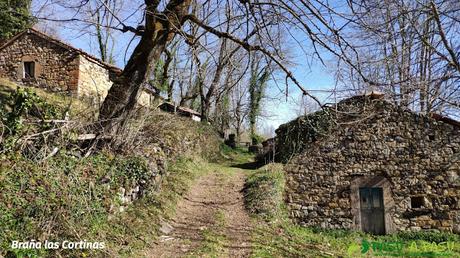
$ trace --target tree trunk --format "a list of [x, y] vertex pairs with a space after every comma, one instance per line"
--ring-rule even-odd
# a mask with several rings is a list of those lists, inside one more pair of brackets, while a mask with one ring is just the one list
[[226, 57], [225, 58], [226, 52], [226, 39], [222, 39], [219, 54], [218, 62], [216, 65], [216, 70], [212, 81], [208, 90], [206, 94], [204, 92], [204, 88], [201, 89], [201, 113], [202, 121], [209, 121], [209, 112], [211, 105], [211, 100], [215, 93], [215, 91], [220, 81], [224, 68], [228, 61]]
[[164, 11], [161, 14], [156, 11], [160, 1], [149, 0], [145, 0], [146, 6], [145, 30], [142, 34], [141, 39], [132, 54], [124, 70], [115, 81], [102, 105], [100, 112], [99, 119], [105, 130], [119, 127], [121, 122], [128, 118], [130, 113], [135, 107], [140, 93], [144, 84], [148, 79], [153, 66], [159, 59], [161, 55], [165, 50], [168, 43], [174, 36], [177, 31], [183, 24], [185, 15], [187, 14], [192, 0], [170, 0]]
[[153, 63], [158, 60], [161, 54], [164, 50], [167, 42], [167, 33], [163, 33], [156, 38], [142, 37], [141, 41], [134, 51], [127, 65], [119, 77], [115, 81], [101, 107], [99, 118], [102, 121], [106, 121], [121, 118], [121, 119], [126, 118], [129, 113], [135, 106], [137, 102], [137, 99], [144, 82], [148, 79], [149, 72]]

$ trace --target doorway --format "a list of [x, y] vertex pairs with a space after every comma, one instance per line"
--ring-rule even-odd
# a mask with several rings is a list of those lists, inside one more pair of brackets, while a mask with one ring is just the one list
[[364, 232], [373, 234], [378, 235], [385, 235], [385, 214], [383, 195], [383, 189], [379, 187], [360, 187], [359, 190], [360, 210], [361, 220], [361, 227]]

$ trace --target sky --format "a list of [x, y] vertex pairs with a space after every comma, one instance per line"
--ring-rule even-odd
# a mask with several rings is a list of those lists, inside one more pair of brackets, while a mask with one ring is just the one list
[[[262, 126], [277, 128], [281, 125], [298, 117], [300, 114], [299, 102], [302, 96], [301, 91], [292, 83], [287, 98], [284, 93], [280, 93], [276, 86], [273, 82], [270, 82], [268, 95], [276, 95], [275, 100], [269, 99], [265, 101], [265, 112], [266, 118], [262, 118]], [[292, 69], [295, 76], [304, 88], [309, 91], [323, 103], [329, 101], [329, 93], [318, 92], [317, 90], [331, 90], [334, 88], [335, 82], [333, 75], [323, 64], [316, 62], [309, 68], [304, 66], [300, 66], [295, 69]]]
[[[264, 100], [263, 115], [259, 122], [259, 126], [260, 130], [274, 130], [280, 125], [296, 118], [299, 114], [299, 104], [302, 94], [295, 84], [290, 83], [289, 94], [286, 98], [284, 91], [286, 86], [282, 85], [277, 85], [274, 81], [270, 81], [267, 90], [267, 94], [268, 98]], [[300, 47], [293, 45], [290, 49], [293, 60], [296, 65], [289, 67], [304, 89], [308, 90], [322, 102], [332, 102], [328, 93], [318, 91], [330, 90], [334, 88], [335, 82], [333, 74], [330, 70], [317, 60], [305, 56]], [[73, 29], [72, 23], [64, 22], [59, 23], [51, 23], [51, 27], [60, 39], [93, 55], [98, 56], [96, 45], [94, 43], [94, 38], [89, 35]], [[122, 68], [124, 64], [125, 51], [128, 45], [132, 48], [136, 45], [136, 41], [130, 42], [132, 39], [132, 33], [117, 33], [115, 37], [115, 55], [116, 65]], [[333, 59], [326, 53], [322, 53], [322, 58], [327, 62]], [[307, 40], [304, 47], [308, 52], [311, 48]], [[47, 24], [41, 23], [41, 29], [47, 30]], [[40, 5], [42, 0], [36, 0], [36, 6]], [[52, 10], [59, 15], [60, 10]], [[284, 84], [284, 79], [282, 79], [280, 84]], [[278, 77], [283, 78], [281, 73]], [[128, 53], [127, 58], [130, 58]], [[281, 91], [278, 87], [282, 88]]]

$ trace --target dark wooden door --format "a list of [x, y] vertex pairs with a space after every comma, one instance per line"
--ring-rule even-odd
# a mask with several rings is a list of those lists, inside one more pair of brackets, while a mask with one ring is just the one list
[[359, 189], [360, 201], [361, 221], [362, 229], [365, 232], [378, 235], [382, 235], [385, 234], [384, 211], [383, 192], [383, 188], [368, 187], [364, 187]]

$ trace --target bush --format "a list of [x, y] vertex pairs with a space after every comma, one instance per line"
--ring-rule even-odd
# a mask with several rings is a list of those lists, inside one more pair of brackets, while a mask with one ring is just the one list
[[261, 143], [266, 140], [265, 139], [263, 136], [262, 136], [258, 134], [253, 134], [251, 138], [252, 142], [252, 144], [256, 144], [256, 145]]
[[[112, 257], [132, 257], [132, 253], [147, 244], [146, 238], [153, 238], [160, 216], [164, 217], [168, 210], [172, 210], [175, 202], [187, 189], [189, 183], [198, 172], [205, 169], [200, 162], [195, 163], [185, 157], [212, 159], [218, 157], [220, 140], [210, 126], [195, 122], [189, 119], [150, 110], [148, 115], [128, 121], [128, 127], [107, 145], [95, 146], [92, 156], [81, 158], [87, 151], [88, 143], [75, 141], [77, 134], [92, 132], [90, 126], [83, 124], [83, 116], [73, 117], [71, 127], [42, 121], [57, 118], [69, 110], [70, 104], [64, 109], [60, 97], [54, 102], [35, 93], [36, 89], [18, 89], [0, 101], [1, 118], [0, 129], [12, 128], [0, 136], [0, 143], [0, 257]], [[32, 239], [40, 241], [47, 240], [53, 241], [74, 240], [102, 241], [106, 243], [106, 249], [102, 252], [91, 250], [29, 250], [25, 251], [11, 250], [10, 245], [12, 240], [27, 241]], [[131, 204], [126, 203], [133, 196], [141, 198]], [[29, 140], [29, 135], [40, 135]], [[119, 139], [123, 144], [115, 145]], [[48, 130], [49, 126], [57, 130]]]
[[20, 132], [24, 126], [23, 122], [25, 118], [31, 116], [43, 120], [57, 118], [59, 114], [59, 110], [56, 106], [49, 104], [41, 98], [30, 88], [18, 88], [15, 92], [11, 93], [6, 100], [2, 101], [0, 108], [0, 113], [2, 118], [2, 122], [6, 128], [9, 135], [14, 135]]
[[270, 164], [261, 168], [256, 172], [249, 176], [245, 184], [244, 193], [245, 191], [245, 203], [246, 207], [250, 213], [258, 215], [264, 218], [269, 219], [282, 214], [283, 197], [285, 182], [283, 167], [279, 164]]
[[276, 158], [278, 162], [286, 163], [294, 156], [305, 150], [310, 144], [327, 135], [334, 129], [334, 118], [332, 112], [324, 108], [323, 110], [300, 117], [279, 127], [276, 132], [276, 144], [277, 154]]

